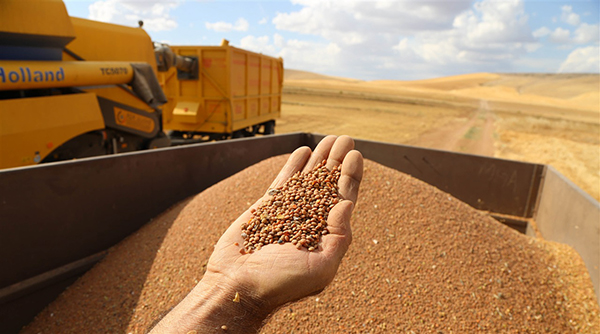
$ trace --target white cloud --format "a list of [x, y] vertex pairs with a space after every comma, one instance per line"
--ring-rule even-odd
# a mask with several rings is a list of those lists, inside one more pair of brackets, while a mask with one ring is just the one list
[[550, 40], [554, 42], [555, 43], [563, 44], [564, 43], [569, 43], [570, 41], [570, 31], [562, 28], [558, 27], [550, 34]]
[[267, 54], [273, 56], [277, 53], [278, 48], [274, 45], [270, 43], [270, 38], [267, 36], [254, 37], [256, 36], [249, 35], [241, 39], [240, 44], [241, 48], [256, 52], [261, 53]]
[[541, 43], [528, 43], [524, 45], [525, 50], [529, 53], [533, 52], [537, 50], [543, 46]]
[[[490, 65], [498, 71], [510, 71], [512, 62], [527, 53], [538, 49], [541, 45], [535, 38], [551, 32], [538, 29], [534, 34], [529, 27], [522, 0], [485, 0], [474, 3], [470, 0], [452, 1], [340, 1], [294, 0], [292, 2], [303, 7], [297, 11], [279, 14], [272, 20], [277, 29], [313, 35], [320, 39], [320, 43], [295, 44], [294, 52], [310, 55], [315, 49], [300, 50], [304, 46], [309, 48], [330, 46], [330, 50], [339, 59], [326, 71], [333, 75], [340, 75], [349, 69], [362, 72], [362, 79], [377, 78], [375, 73], [382, 73], [377, 69], [386, 69], [388, 77], [404, 78], [417, 77], [422, 78], [433, 73], [437, 76], [477, 71], [484, 68], [489, 71]], [[290, 49], [293, 42], [287, 41], [279, 53], [287, 53], [291, 59], [286, 58], [286, 63], [293, 68], [301, 68], [293, 62], [301, 60]]]
[[285, 40], [281, 35], [276, 33], [275, 35], [274, 33], [274, 45], [278, 47], [278, 48], [282, 48], [284, 46]]
[[152, 18], [143, 20], [144, 24], [144, 27], [148, 29], [153, 31], [170, 30], [176, 29], [178, 25], [176, 21], [163, 17], [155, 17], [157, 18]]
[[486, 0], [474, 4], [472, 9], [457, 15], [453, 23], [453, 29], [437, 32], [419, 32], [408, 46], [404, 40], [394, 47], [396, 51], [410, 49], [425, 62], [453, 68], [470, 68], [485, 64], [494, 65], [499, 68], [506, 67], [518, 56], [536, 49], [540, 46], [533, 38], [527, 24], [528, 17], [525, 13], [521, 1], [516, 0], [500, 2]]
[[170, 16], [170, 11], [180, 5], [180, 0], [149, 0], [145, 1], [123, 0], [103, 0], [97, 1], [89, 5], [89, 19], [137, 27], [139, 19], [144, 21], [144, 29], [151, 31], [159, 31], [175, 29], [178, 25], [175, 19]]
[[577, 27], [575, 30], [571, 30], [558, 27], [553, 31], [551, 31], [546, 27], [542, 27], [533, 32], [533, 36], [539, 38], [549, 36], [550, 41], [560, 44], [559, 49], [566, 49], [571, 48], [573, 44], [589, 44], [591, 43], [598, 44], [599, 41], [600, 29], [598, 24], [580, 23], [580, 16], [572, 12], [572, 6], [561, 6], [561, 21]]
[[555, 59], [551, 58], [534, 58], [525, 57], [518, 59], [513, 62], [514, 66], [520, 69], [523, 69], [528, 72], [540, 72], [551, 73], [555, 72], [560, 62]]
[[286, 67], [303, 69], [307, 69], [311, 71], [323, 73], [328, 71], [339, 63], [341, 49], [335, 42], [324, 43], [296, 40], [298, 39], [291, 39], [289, 40], [284, 40], [282, 49], [279, 53], [278, 56], [282, 57], [289, 66]]
[[571, 25], [576, 26], [580, 24], [580, 16], [577, 14], [572, 12], [572, 6], [571, 6], [566, 5], [561, 7], [561, 21], [565, 22]]
[[407, 38], [403, 38], [398, 44], [392, 47], [395, 50], [402, 52], [409, 50], [408, 45], [408, 40]]
[[116, 0], [107, 0], [105, 1], [98, 1], [89, 5], [89, 11], [90, 13], [88, 19], [95, 20], [105, 22], [110, 22], [118, 13], [117, 7], [118, 1]]
[[599, 42], [599, 32], [600, 28], [598, 24], [590, 25], [586, 23], [582, 23], [576, 30], [574, 34], [573, 41], [578, 44], [597, 43]]
[[335, 43], [324, 43], [305, 41], [294, 39], [286, 39], [279, 34], [274, 34], [272, 39], [268, 36], [254, 36], [250, 35], [241, 39], [240, 47], [244, 49], [277, 57], [282, 57], [285, 61], [286, 67], [290, 68], [303, 69], [323, 73], [335, 66], [340, 60], [341, 48]]
[[259, 25], [260, 24], [262, 25], [267, 23], [268, 21], [268, 20], [266, 17], [264, 18], [259, 21]]
[[237, 20], [233, 28], [234, 30], [239, 31], [247, 31], [249, 27], [249, 25], [248, 21], [243, 18], [241, 18]]
[[[301, 10], [289, 13], [280, 13], [272, 20], [277, 29], [322, 36], [330, 40], [339, 39], [348, 32], [352, 32], [356, 35], [361, 34], [367, 35], [376, 33], [393, 34], [401, 34], [423, 30], [439, 30], [451, 27], [454, 17], [464, 10], [469, 8], [471, 1], [466, 0], [430, 2], [423, 3], [415, 1], [361, 1], [357, 0], [335, 1], [320, 1], [296, 0], [292, 3], [304, 6]], [[357, 37], [355, 35], [349, 42], [355, 41]]]
[[243, 18], [239, 18], [234, 24], [222, 21], [217, 22], [213, 23], [206, 22], [205, 25], [207, 29], [212, 30], [219, 32], [242, 31], [247, 31], [249, 27], [248, 21]]
[[532, 34], [535, 38], [545, 37], [551, 33], [551, 30], [544, 26], [534, 31]]
[[527, 24], [528, 16], [526, 15], [521, 0], [515, 0], [503, 1], [499, 2], [489, 0], [485, 0], [474, 4], [474, 9], [457, 16], [454, 27], [464, 32], [470, 43], [477, 43], [532, 42], [530, 30]]
[[576, 49], [569, 54], [565, 60], [560, 66], [557, 73], [600, 73], [600, 48], [597, 46], [589, 46]]
[[567, 48], [574, 44], [581, 44], [598, 43], [600, 38], [599, 25], [595, 24], [591, 25], [586, 23], [581, 23], [572, 35], [571, 30], [564, 29], [560, 27], [551, 32], [545, 27], [540, 28], [533, 33], [534, 37], [541, 37], [549, 35], [551, 41], [558, 44], [562, 44], [562, 46]]

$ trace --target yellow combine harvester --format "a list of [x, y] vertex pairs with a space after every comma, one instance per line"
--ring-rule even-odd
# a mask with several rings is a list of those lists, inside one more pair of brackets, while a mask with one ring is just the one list
[[207, 47], [192, 46], [172, 47], [154, 44], [145, 30], [70, 17], [61, 0], [51, 0], [36, 2], [12, 0], [0, 1], [0, 169], [68, 159], [162, 147], [205, 140], [213, 140], [273, 133], [275, 121], [280, 115], [283, 60], [231, 47], [225, 40], [221, 46]]

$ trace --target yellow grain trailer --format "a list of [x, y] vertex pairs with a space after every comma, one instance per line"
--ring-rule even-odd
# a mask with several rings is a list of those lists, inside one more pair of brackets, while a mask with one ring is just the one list
[[274, 134], [275, 120], [280, 116], [283, 75], [283, 60], [230, 46], [225, 39], [220, 46], [170, 46], [169, 48], [178, 56], [193, 60], [197, 68], [187, 72], [179, 70], [174, 66], [165, 72], [159, 72], [159, 79], [169, 102], [164, 106], [163, 121], [164, 130], [170, 131], [170, 136], [175, 143], [178, 137], [183, 142], [204, 137], [210, 139], [221, 139], [231, 136], [235, 138], [250, 136], [258, 133], [265, 134]]

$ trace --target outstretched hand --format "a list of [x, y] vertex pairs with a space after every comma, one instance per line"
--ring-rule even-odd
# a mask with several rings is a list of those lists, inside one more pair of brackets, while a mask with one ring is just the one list
[[282, 305], [319, 292], [332, 281], [340, 263], [352, 240], [350, 217], [357, 199], [359, 187], [362, 177], [363, 164], [362, 155], [354, 150], [354, 142], [349, 136], [328, 136], [321, 141], [312, 153], [308, 147], [301, 147], [291, 154], [287, 162], [269, 188], [277, 188], [281, 186], [298, 171], [308, 172], [325, 159], [328, 170], [341, 164], [341, 174], [338, 184], [339, 193], [341, 201], [332, 208], [327, 221], [329, 234], [322, 236], [321, 243], [317, 250], [310, 252], [303, 248], [299, 250], [291, 243], [267, 245], [252, 253], [246, 254], [240, 252], [244, 240], [241, 236], [241, 225], [249, 221], [252, 217], [251, 209], [255, 209], [264, 201], [268, 200], [267, 193], [239, 217], [220, 238], [208, 263], [205, 277], [234, 286], [239, 286], [241, 291], [247, 291], [253, 294], [252, 298], [259, 298], [264, 307], [274, 309]]
[[320, 245], [316, 250], [298, 249], [291, 243], [269, 244], [252, 253], [240, 252], [243, 247], [242, 224], [247, 223], [253, 216], [251, 210], [257, 208], [269, 198], [268, 192], [231, 224], [219, 240], [208, 262], [204, 277], [188, 295], [168, 314], [157, 325], [151, 333], [219, 333], [226, 329], [229, 333], [247, 333], [259, 330], [267, 316], [280, 306], [320, 292], [333, 280], [339, 265], [352, 240], [350, 217], [357, 199], [363, 171], [363, 156], [354, 149], [354, 141], [348, 136], [327, 136], [317, 146], [313, 152], [307, 147], [300, 148], [293, 152], [269, 189], [281, 187], [298, 171], [308, 172], [325, 160], [328, 169], [341, 165], [341, 173], [338, 183], [339, 201], [329, 212], [327, 223], [328, 234], [322, 236]]

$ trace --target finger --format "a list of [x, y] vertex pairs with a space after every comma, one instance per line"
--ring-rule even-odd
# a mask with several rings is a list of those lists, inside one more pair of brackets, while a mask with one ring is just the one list
[[304, 168], [302, 172], [308, 172], [314, 169], [314, 167], [321, 163], [322, 161], [327, 159], [330, 153], [332, 147], [336, 141], [337, 136], [331, 135], [323, 138], [319, 143], [312, 154], [309, 161]]
[[361, 153], [355, 150], [351, 150], [346, 156], [343, 161], [342, 166], [341, 175], [338, 184], [339, 193], [342, 199], [349, 200], [356, 204], [359, 188], [363, 175], [363, 158]]
[[326, 165], [329, 170], [332, 170], [334, 166], [339, 166], [348, 152], [354, 149], [354, 142], [352, 138], [344, 135], [337, 138], [335, 142], [332, 147], [328, 157], [327, 158], [327, 163]]
[[346, 252], [352, 240], [352, 232], [350, 222], [351, 214], [355, 205], [350, 201], [345, 200], [337, 204], [330, 212], [327, 221], [327, 228], [330, 233], [322, 237], [322, 248], [325, 253], [333, 256], [340, 261]]
[[311, 151], [309, 147], [300, 147], [293, 152], [288, 159], [286, 163], [278, 175], [272, 183], [269, 189], [276, 188], [281, 186], [291, 177], [297, 172], [303, 169], [311, 155]]

